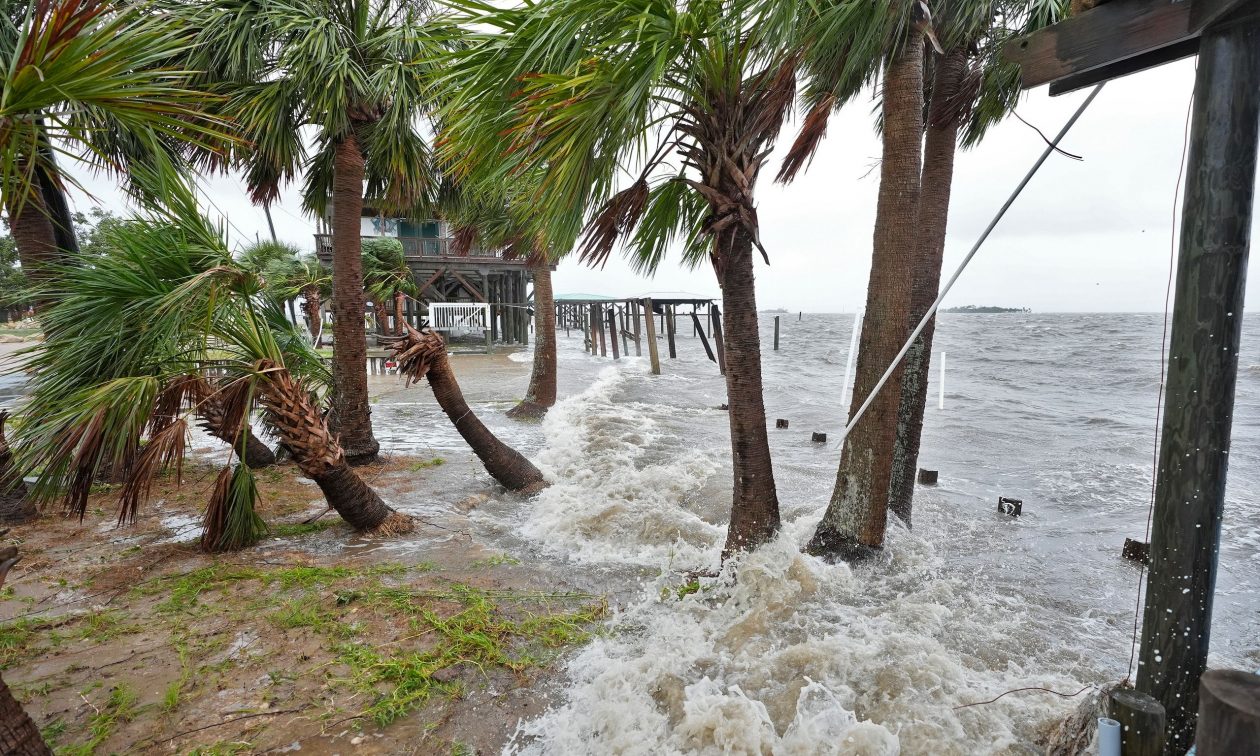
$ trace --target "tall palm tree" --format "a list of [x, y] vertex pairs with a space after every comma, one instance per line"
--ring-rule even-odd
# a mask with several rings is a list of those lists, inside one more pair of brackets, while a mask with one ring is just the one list
[[172, 141], [211, 147], [222, 135], [215, 121], [204, 114], [211, 99], [187, 86], [188, 75], [172, 64], [185, 47], [178, 25], [149, 12], [144, 3], [116, 4], [99, 0], [50, 0], [35, 3], [13, 0], [0, 0], [0, 167], [0, 203], [7, 212], [25, 272], [33, 284], [45, 280], [47, 267], [59, 260], [63, 250], [74, 252], [74, 237], [64, 191], [71, 179], [57, 167], [58, 154], [107, 170], [123, 172], [128, 157], [144, 155], [152, 165], [170, 159]]
[[368, 297], [374, 304], [377, 316], [379, 333], [388, 333], [385, 301], [391, 301], [394, 315], [394, 334], [402, 334], [403, 297], [418, 295], [418, 289], [411, 270], [405, 258], [403, 246], [399, 240], [391, 238], [375, 238], [364, 241], [363, 250], [364, 287]]
[[[405, 0], [313, 0], [301, 3], [275, 0], [169, 0], [196, 31], [191, 35], [191, 66], [205, 73], [205, 83], [229, 98], [222, 110], [234, 119], [250, 146], [235, 153], [233, 163], [243, 167], [254, 201], [267, 204], [277, 196], [280, 185], [300, 171], [305, 174], [304, 203], [309, 213], [330, 217], [332, 226], [334, 347], [332, 424], [352, 463], [374, 460], [380, 447], [372, 432], [367, 388], [365, 317], [360, 228], [365, 195], [375, 207], [404, 211], [416, 205], [434, 188], [430, 152], [420, 127], [431, 106], [429, 64], [439, 43], [430, 33], [428, 7]], [[300, 133], [307, 126], [315, 129], [316, 149], [309, 154]]]
[[[1021, 93], [1018, 67], [1001, 59], [1001, 48], [1010, 38], [1032, 32], [1058, 20], [1065, 13], [1062, 0], [973, 0], [947, 7], [934, 24], [945, 48], [944, 54], [930, 54], [933, 68], [925, 126], [924, 154], [910, 314], [912, 328], [925, 316], [939, 291], [955, 157], [961, 131], [963, 147], [978, 145], [989, 129], [1013, 111]], [[927, 380], [935, 323], [933, 316], [905, 358], [889, 495], [889, 509], [909, 526], [912, 518], [912, 503], [927, 393]]]
[[[537, 223], [560, 249], [581, 234], [580, 258], [601, 265], [619, 243], [625, 242], [642, 268], [655, 269], [676, 237], [684, 239], [684, 260], [694, 265], [708, 259], [722, 289], [733, 468], [732, 514], [724, 555], [758, 546], [776, 534], [781, 523], [765, 423], [753, 259], [758, 251], [765, 257], [755, 203], [755, 183], [795, 96], [794, 56], [750, 33], [767, 28], [751, 3], [637, 1], [613, 4], [584, 0], [560, 0], [505, 10], [473, 1], [461, 3], [467, 48], [456, 53], [443, 79], [449, 101], [444, 111], [447, 152], [458, 178], [472, 182], [511, 181], [521, 170], [536, 169], [544, 175], [530, 199]], [[637, 165], [628, 187], [618, 191], [619, 172], [627, 161]], [[778, 12], [788, 3], [763, 3]]]
[[[322, 363], [265, 290], [261, 278], [232, 258], [220, 233], [199, 212], [190, 192], [172, 195], [168, 205], [110, 230], [105, 251], [88, 265], [66, 264], [46, 287], [52, 302], [45, 315], [46, 340], [32, 349], [27, 365], [35, 370], [30, 398], [21, 410], [23, 422], [15, 435], [14, 451], [20, 469], [39, 470], [31, 495], [42, 501], [61, 499], [73, 513], [83, 514], [92, 481], [103, 467], [126, 471], [120, 493], [120, 520], [133, 518], [158, 470], [179, 465], [189, 419], [209, 400], [218, 400], [227, 431], [240, 442], [255, 407], [292, 454], [300, 469], [317, 483], [334, 509], [357, 530], [396, 531], [410, 527], [408, 519], [392, 510], [353, 472], [324, 418], [318, 391], [330, 380]], [[203, 545], [214, 550], [241, 547], [255, 539], [263, 527], [252, 509], [256, 494], [250, 465], [224, 466], [210, 503]], [[214, 385], [201, 377], [210, 370], [222, 375]]]

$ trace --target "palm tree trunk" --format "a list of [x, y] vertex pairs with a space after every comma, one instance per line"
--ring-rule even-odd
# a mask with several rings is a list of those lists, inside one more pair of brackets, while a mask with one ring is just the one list
[[222, 396], [216, 389], [207, 382], [201, 390], [201, 397], [195, 408], [202, 428], [212, 436], [227, 443], [239, 457], [241, 434], [245, 434], [245, 454], [242, 460], [249, 468], [258, 469], [269, 467], [276, 463], [275, 453], [252, 433], [251, 429], [247, 426], [238, 431], [233, 428], [235, 423], [228, 417]]
[[529, 385], [524, 399], [506, 414], [515, 418], [540, 418], [555, 404], [557, 393], [557, 349], [555, 332], [556, 321], [550, 264], [545, 261], [531, 266], [534, 289], [534, 302], [536, 317], [536, 336], [533, 364]]
[[508, 489], [524, 493], [533, 493], [547, 485], [540, 471], [520, 453], [502, 442], [487, 428], [472, 411], [463, 396], [448, 358], [443, 338], [433, 330], [418, 331], [408, 325], [403, 336], [388, 338], [388, 345], [399, 364], [399, 371], [408, 376], [408, 383], [426, 376], [438, 403], [494, 479]]
[[303, 473], [315, 481], [330, 505], [347, 522], [360, 531], [398, 533], [410, 531], [414, 525], [411, 518], [390, 508], [371, 487], [367, 485], [349, 465], [342, 449], [304, 386], [283, 369], [275, 369], [267, 373], [269, 379], [262, 384], [259, 399], [273, 427]]
[[397, 289], [394, 294], [394, 334], [397, 335], [403, 332], [402, 326], [404, 321], [405, 303], [404, 293]]
[[29, 499], [27, 485], [13, 465], [12, 455], [4, 430], [9, 414], [7, 410], [0, 410], [0, 524], [22, 524], [37, 518], [39, 513], [33, 501]]
[[0, 678], [0, 752], [8, 756], [51, 756], [52, 752], [44, 742], [41, 733], [19, 702], [15, 699], [6, 683]]
[[726, 317], [722, 324], [732, 452], [733, 492], [731, 519], [722, 559], [739, 550], [751, 550], [773, 538], [780, 528], [780, 514], [769, 446], [764, 405], [757, 304], [756, 306], [752, 240], [741, 225], [714, 240], [720, 246], [728, 245], [721, 278], [722, 300]]
[[[911, 291], [911, 329], [925, 316], [939, 291], [959, 124], [958, 109], [952, 105], [967, 67], [967, 50], [960, 46], [950, 49], [938, 64], [933, 79], [932, 100], [928, 111], [918, 221], [919, 236], [913, 268], [914, 280]], [[907, 355], [903, 374], [889, 495], [889, 508], [907, 525], [911, 524], [914, 487], [927, 395], [927, 385], [935, 322], [933, 316]]]
[[[42, 734], [20, 704], [12, 694], [6, 683], [0, 678], [0, 754], [19, 756], [51, 756], [52, 752], [43, 741]], [[0, 587], [2, 587], [9, 571], [20, 559], [16, 546], [9, 545], [0, 550]], [[7, 533], [6, 529], [0, 535]]]
[[362, 464], [376, 459], [380, 447], [372, 432], [367, 385], [365, 315], [361, 252], [360, 222], [363, 200], [364, 160], [355, 136], [350, 132], [337, 145], [334, 157], [332, 231], [334, 287], [332, 301], [334, 340], [332, 409], [329, 417], [333, 431], [338, 434], [347, 460], [352, 464]]
[[[909, 331], [908, 325], [921, 176], [923, 121], [923, 42], [917, 36], [906, 43], [886, 67], [883, 90], [883, 153], [865, 323], [861, 336], [850, 416], [861, 406], [900, 349]], [[882, 548], [887, 517], [888, 495], [901, 392], [901, 370], [897, 370], [845, 440], [831, 501], [806, 550], [815, 555], [849, 560], [868, 556]]]
[[321, 334], [321, 310], [322, 304], [319, 289], [314, 285], [309, 285], [302, 288], [304, 300], [303, 309], [308, 322], [308, 328], [313, 339], [319, 339]]
[[[55, 229], [48, 215], [43, 196], [37, 183], [18, 209], [16, 198], [9, 205], [10, 228], [23, 270], [29, 283], [34, 286], [46, 284], [49, 280], [48, 266], [56, 263], [60, 255], [57, 247]], [[36, 301], [37, 310], [42, 302]]]

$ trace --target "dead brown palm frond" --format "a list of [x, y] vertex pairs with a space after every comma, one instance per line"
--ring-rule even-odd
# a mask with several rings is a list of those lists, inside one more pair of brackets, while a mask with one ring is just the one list
[[254, 384], [250, 378], [239, 378], [223, 383], [211, 384], [212, 392], [203, 402], [202, 407], [215, 402], [222, 419], [222, 424], [218, 430], [222, 433], [221, 438], [229, 443], [236, 443], [242, 429], [247, 422], [254, 398]]
[[[969, 117], [974, 107], [982, 85], [983, 73], [979, 66], [966, 64], [966, 69], [959, 78], [953, 91], [943, 92], [933, 92], [933, 107], [930, 111], [931, 115], [931, 126], [942, 127], [950, 123], [961, 123]], [[935, 109], [936, 97], [943, 97], [940, 109]]]
[[196, 403], [204, 396], [204, 379], [197, 375], [184, 375], [177, 377], [166, 383], [158, 394], [149, 420], [148, 431], [151, 437], [159, 434], [178, 419], [183, 409]]
[[796, 96], [796, 71], [797, 59], [793, 56], [774, 69], [768, 69], [761, 74], [754, 85], [751, 100], [752, 117], [748, 125], [745, 139], [751, 139], [750, 144], [755, 143], [758, 150], [762, 144], [772, 143], [777, 139], [788, 112]]
[[784, 184], [792, 182], [802, 170], [808, 167], [826, 134], [830, 116], [836, 104], [836, 96], [827, 95], [810, 109], [800, 131], [784, 159], [775, 180]]
[[451, 250], [453, 255], [464, 256], [469, 255], [478, 241], [479, 233], [477, 226], [470, 224], [458, 226], [454, 231], [450, 245]]
[[445, 354], [445, 342], [438, 332], [427, 329], [419, 330], [406, 324], [404, 334], [385, 338], [381, 341], [392, 353], [393, 359], [398, 362], [398, 370], [407, 377], [407, 385], [422, 380], [435, 360]]
[[173, 467], [175, 471], [175, 483], [177, 487], [182, 484], [182, 465], [188, 428], [186, 418], [179, 417], [168, 424], [159, 432], [153, 435], [132, 466], [120, 493], [118, 519], [118, 525], [134, 522], [141, 504], [149, 498], [153, 481], [160, 472]]
[[256, 543], [266, 532], [266, 525], [256, 513], [257, 487], [251, 470], [244, 463], [233, 466], [225, 466], [217, 477], [204, 518], [201, 545], [204, 550], [214, 552], [238, 550]]
[[623, 236], [633, 230], [643, 215], [648, 205], [649, 191], [646, 179], [641, 177], [634, 184], [611, 197], [600, 211], [586, 226], [579, 252], [579, 261], [591, 266], [604, 266], [616, 244]]

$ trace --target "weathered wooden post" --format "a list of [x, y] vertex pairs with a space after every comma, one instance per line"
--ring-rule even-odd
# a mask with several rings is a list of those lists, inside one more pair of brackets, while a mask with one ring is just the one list
[[711, 315], [714, 327], [714, 339], [720, 373], [725, 376], [726, 368], [724, 349], [724, 340], [723, 336], [720, 311], [716, 305], [711, 305]]
[[643, 299], [643, 306], [645, 314], [646, 335], [647, 339], [652, 373], [658, 376], [661, 372], [655, 325], [653, 318], [653, 304], [650, 298]]
[[1209, 670], [1201, 676], [1196, 756], [1233, 756], [1239, 754], [1260, 754], [1260, 675], [1234, 670]]
[[676, 359], [675, 330], [676, 326], [674, 308], [671, 304], [664, 307], [666, 311], [665, 320], [666, 331], [668, 350], [670, 359]]
[[621, 305], [618, 311], [619, 315], [617, 320], [622, 341], [622, 353], [629, 356], [629, 332], [627, 327], [628, 305]]
[[589, 349], [592, 356], [597, 356], [596, 318], [595, 320], [596, 311], [594, 303], [584, 308], [589, 341]]
[[774, 336], [773, 347], [774, 351], [779, 351], [780, 322], [780, 316], [776, 315], [774, 319]]
[[1200, 38], [1168, 369], [1165, 412], [1162, 429], [1137, 688], [1163, 703], [1167, 716], [1165, 754], [1182, 754], [1194, 743], [1200, 679], [1206, 667], [1230, 440], [1260, 130], [1260, 24], [1254, 16], [1245, 22], [1223, 23], [1204, 31]]
[[1165, 708], [1152, 697], [1130, 688], [1113, 688], [1108, 696], [1107, 710], [1111, 718], [1120, 723], [1121, 751], [1122, 756], [1159, 756], [1163, 750], [1165, 726]]
[[704, 329], [700, 321], [697, 313], [693, 310], [691, 316], [693, 323], [694, 332], [698, 334], [707, 356], [711, 361], [716, 362], [716, 358], [705, 334]]
[[635, 345], [635, 353], [636, 357], [641, 356], [641, 342], [640, 319], [640, 304], [637, 302], [632, 302], [631, 305], [633, 313], [633, 329]]
[[608, 325], [610, 332], [610, 342], [613, 359], [616, 360], [620, 359], [617, 336], [617, 320], [615, 308], [609, 310], [607, 315]]
[[600, 353], [601, 357], [607, 357], [607, 345], [605, 331], [602, 305], [596, 303], [595, 308], [595, 322], [598, 333]]

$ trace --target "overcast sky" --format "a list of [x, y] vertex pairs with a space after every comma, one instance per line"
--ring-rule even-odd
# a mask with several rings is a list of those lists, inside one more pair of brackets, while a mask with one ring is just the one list
[[[1193, 58], [1109, 83], [1060, 146], [1085, 158], [1081, 163], [1056, 154], [1045, 164], [955, 286], [945, 303], [1029, 307], [1036, 311], [1158, 311], [1163, 309], [1174, 193], [1195, 69]], [[818, 312], [850, 312], [863, 305], [869, 269], [880, 149], [872, 124], [873, 101], [868, 97], [832, 117], [829, 133], [810, 169], [787, 188], [769, 181], [799, 122], [789, 127], [758, 188], [761, 231], [772, 265], [757, 264], [757, 292], [759, 307]], [[945, 260], [946, 278], [1046, 145], [1035, 131], [1012, 118], [991, 132], [980, 148], [958, 155]], [[564, 261], [554, 277], [555, 292], [628, 295], [654, 291], [682, 291], [717, 297], [718, 291], [711, 268], [683, 270], [673, 257], [651, 280], [636, 275], [617, 258], [600, 271]], [[206, 182], [215, 206], [228, 217], [235, 242], [268, 234], [262, 209], [251, 206], [239, 179], [221, 178]], [[1052, 137], [1085, 97], [1085, 91], [1050, 99], [1044, 86], [1028, 94], [1018, 113]], [[273, 210], [278, 236], [310, 250], [314, 225], [301, 211], [298, 186], [291, 186]], [[122, 207], [111, 182], [87, 177], [85, 183], [102, 205]], [[1253, 303], [1260, 290], [1254, 275], [1246, 297]], [[91, 204], [78, 197], [77, 210]]]

